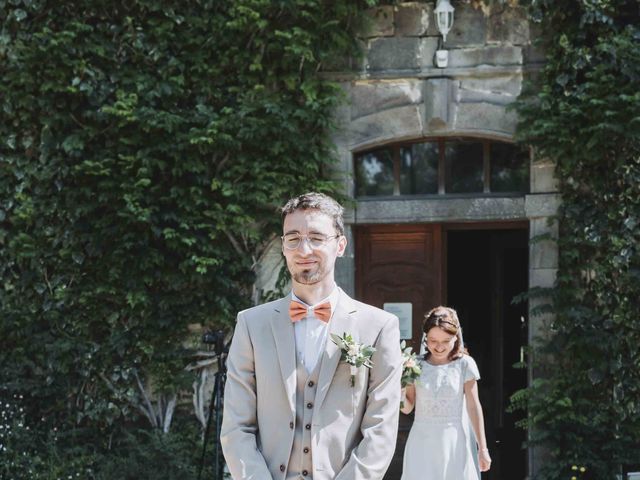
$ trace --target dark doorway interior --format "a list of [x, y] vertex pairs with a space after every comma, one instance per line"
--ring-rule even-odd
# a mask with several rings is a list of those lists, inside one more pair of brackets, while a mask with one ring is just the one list
[[521, 360], [522, 349], [527, 343], [527, 312], [526, 303], [512, 304], [512, 298], [528, 289], [528, 233], [526, 229], [508, 229], [474, 230], [451, 227], [446, 230], [445, 238], [446, 258], [446, 304], [457, 310], [463, 327], [464, 338], [470, 354], [478, 364], [482, 378], [479, 382], [480, 399], [484, 410], [487, 438], [493, 461], [491, 471], [482, 475], [483, 480], [520, 480], [526, 477], [526, 452], [522, 447], [526, 433], [514, 424], [522, 415], [521, 411], [514, 414], [506, 411], [510, 396], [517, 390], [526, 386], [526, 370], [512, 367]]

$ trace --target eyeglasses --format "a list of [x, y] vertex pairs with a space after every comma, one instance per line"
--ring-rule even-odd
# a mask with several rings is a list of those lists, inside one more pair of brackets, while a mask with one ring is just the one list
[[306, 235], [302, 235], [297, 233], [290, 233], [281, 237], [283, 247], [288, 250], [295, 250], [299, 247], [303, 239], [306, 239], [311, 247], [315, 249], [320, 248], [326, 244], [330, 240], [343, 236], [339, 234], [331, 236], [319, 233], [314, 233]]

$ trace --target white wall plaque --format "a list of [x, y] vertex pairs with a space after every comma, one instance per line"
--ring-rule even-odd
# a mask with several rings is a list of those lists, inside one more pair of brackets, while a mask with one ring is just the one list
[[399, 318], [400, 332], [400, 339], [412, 339], [412, 303], [384, 303], [382, 308], [386, 311], [395, 315]]

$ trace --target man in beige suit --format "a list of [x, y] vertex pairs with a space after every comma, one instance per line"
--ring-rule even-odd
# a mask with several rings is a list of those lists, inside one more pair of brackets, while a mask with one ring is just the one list
[[[292, 292], [284, 298], [240, 312], [227, 360], [228, 374], [225, 392], [221, 442], [227, 464], [233, 479], [280, 480], [298, 479], [333, 480], [382, 479], [394, 453], [397, 432], [400, 397], [401, 358], [398, 319], [389, 313], [351, 299], [334, 283], [335, 260], [344, 254], [346, 246], [341, 206], [327, 195], [308, 193], [292, 199], [283, 208], [282, 248], [292, 280]], [[374, 347], [372, 368], [358, 367], [352, 387], [350, 366], [341, 360], [341, 350], [331, 341], [330, 334], [350, 334], [356, 342]]]

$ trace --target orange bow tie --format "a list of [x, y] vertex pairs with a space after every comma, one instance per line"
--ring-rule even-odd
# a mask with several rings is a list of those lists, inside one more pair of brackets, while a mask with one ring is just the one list
[[326, 323], [328, 322], [331, 316], [331, 306], [329, 302], [325, 302], [314, 307], [307, 308], [307, 306], [299, 302], [292, 300], [289, 307], [289, 314], [293, 323], [301, 320], [307, 316], [307, 314], [312, 312], [316, 318]]

